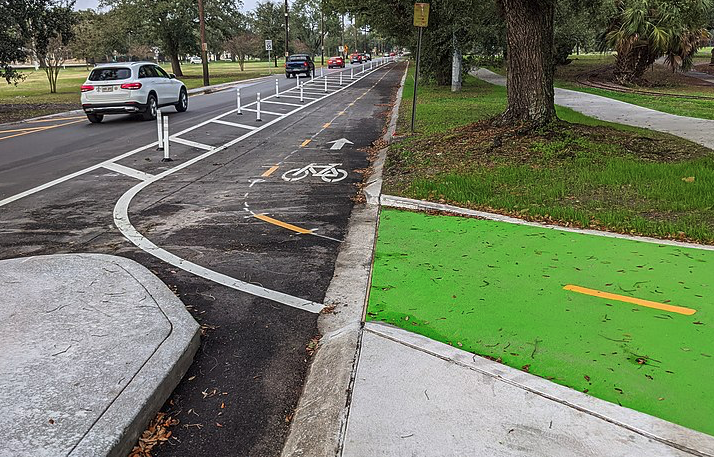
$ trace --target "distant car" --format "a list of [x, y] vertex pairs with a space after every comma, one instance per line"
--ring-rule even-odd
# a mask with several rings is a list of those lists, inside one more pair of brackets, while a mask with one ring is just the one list
[[394, 52], [392, 52], [388, 55], [391, 57], [397, 56], [396, 55], [396, 53]]
[[201, 57], [193, 56], [188, 60], [190, 64], [202, 64], [202, 59]]
[[345, 62], [343, 58], [339, 56], [335, 56], [337, 57], [332, 57], [328, 59], [328, 68], [332, 68], [336, 67], [341, 68], [345, 68]]
[[358, 53], [353, 53], [350, 57], [350, 63], [353, 64], [358, 64], [362, 62], [362, 55]]
[[290, 79], [293, 75], [297, 75], [303, 73], [307, 76], [314, 75], [315, 69], [314, 63], [310, 55], [304, 54], [296, 54], [288, 57], [285, 66], [286, 77]]
[[82, 107], [90, 122], [95, 123], [101, 123], [105, 115], [112, 114], [141, 114], [144, 120], [150, 120], [155, 119], [159, 108], [165, 106], [174, 106], [178, 112], [185, 112], [188, 107], [188, 94], [185, 85], [172, 74], [168, 74], [159, 66], [151, 62], [128, 62], [99, 65], [92, 70], [86, 81], [81, 87], [81, 101]]
[[372, 58], [371, 54], [367, 53], [366, 53], [362, 55], [364, 55], [364, 56], [367, 61], [371, 61], [372, 59]]

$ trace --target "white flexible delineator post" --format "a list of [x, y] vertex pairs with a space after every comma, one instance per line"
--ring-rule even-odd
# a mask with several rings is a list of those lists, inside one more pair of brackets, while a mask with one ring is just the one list
[[279, 81], [277, 77], [275, 80], [275, 96], [276, 98], [280, 98], [279, 91]]
[[260, 122], [262, 120], [261, 117], [261, 109], [260, 92], [257, 93], [256, 113], [256, 121]]
[[164, 156], [161, 162], [169, 162], [174, 160], [170, 156], [170, 143], [169, 120], [169, 116], [163, 116], [163, 125], [164, 129], [163, 136], [164, 147], [163, 148]]
[[326, 77], [324, 80], [324, 92], [327, 93], [328, 91], [328, 80]]
[[300, 101], [301, 103], [304, 102], [304, 83], [300, 85]]
[[237, 104], [237, 113], [238, 115], [242, 115], [243, 114], [242, 111], [241, 99], [240, 88], [237, 88], [236, 90]]
[[342, 86], [343, 84], [343, 74], [341, 71], [339, 74], [339, 85]]
[[162, 113], [160, 109], [158, 109], [156, 118], [157, 122], [158, 144], [157, 150], [163, 150], [163, 136]]

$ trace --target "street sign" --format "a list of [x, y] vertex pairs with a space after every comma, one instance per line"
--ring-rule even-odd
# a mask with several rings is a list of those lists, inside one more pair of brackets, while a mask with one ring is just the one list
[[430, 5], [429, 3], [416, 3], [414, 6], [414, 26], [424, 28], [428, 26], [429, 11]]
[[344, 46], [339, 46], [339, 51], [340, 53], [344, 52]]
[[265, 50], [268, 51], [272, 51], [273, 49], [273, 45], [272, 40], [265, 40]]
[[349, 46], [345, 45], [344, 48], [344, 52], [347, 53], [349, 52]]

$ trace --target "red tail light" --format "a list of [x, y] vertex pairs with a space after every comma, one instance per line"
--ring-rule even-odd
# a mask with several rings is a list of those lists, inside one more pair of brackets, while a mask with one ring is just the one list
[[81, 92], [85, 92], [92, 91], [94, 90], [94, 86], [90, 85], [82, 85], [81, 88]]
[[126, 83], [121, 85], [121, 88], [124, 89], [133, 90], [137, 90], [141, 88], [142, 86], [142, 84], [137, 82], [133, 83]]
[[302, 64], [306, 67], [309, 65], [307, 64], [309, 63], [305, 62]]

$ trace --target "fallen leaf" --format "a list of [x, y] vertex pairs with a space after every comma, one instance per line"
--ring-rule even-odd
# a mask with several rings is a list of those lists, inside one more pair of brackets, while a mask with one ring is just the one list
[[683, 180], [682, 181], [689, 183], [691, 183], [695, 182], [695, 177], [685, 177], [681, 179]]

